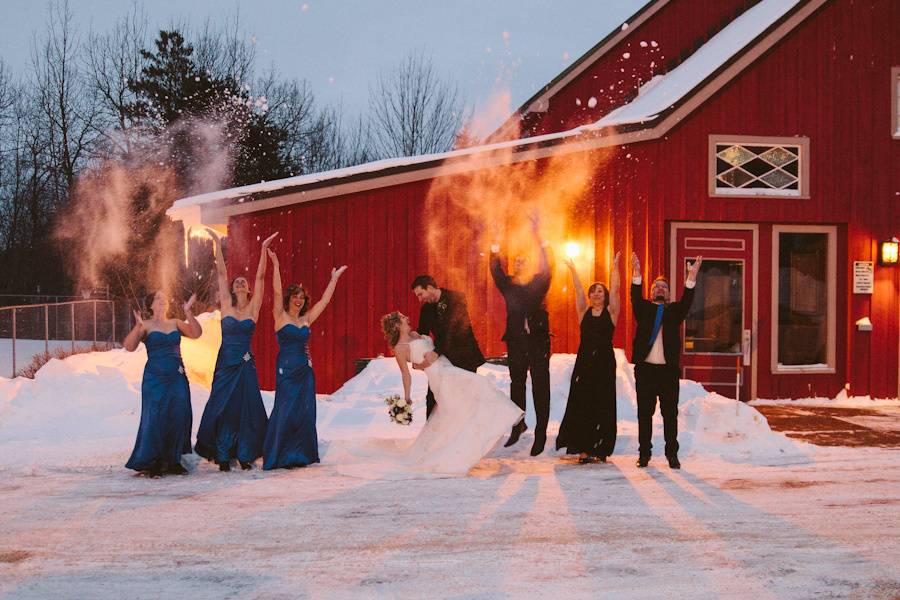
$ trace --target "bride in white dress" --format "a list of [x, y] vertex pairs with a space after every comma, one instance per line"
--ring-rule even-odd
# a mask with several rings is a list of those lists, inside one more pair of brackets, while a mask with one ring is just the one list
[[399, 470], [418, 473], [464, 475], [483, 458], [523, 415], [522, 411], [486, 377], [454, 366], [446, 357], [436, 355], [431, 337], [420, 337], [410, 326], [408, 317], [397, 311], [382, 317], [382, 327], [388, 341], [394, 350], [402, 375], [404, 398], [410, 399], [411, 379], [408, 362], [423, 366], [436, 401], [436, 407], [411, 445], [404, 451], [387, 456], [382, 453], [376, 459], [389, 460]]

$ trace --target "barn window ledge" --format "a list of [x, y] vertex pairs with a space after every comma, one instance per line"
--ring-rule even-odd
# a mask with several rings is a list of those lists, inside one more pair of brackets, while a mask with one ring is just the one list
[[787, 365], [779, 363], [778, 362], [776, 372], [780, 374], [798, 373], [817, 374], [815, 373], [826, 374], [832, 374], [836, 372], [834, 368], [824, 364], [812, 365]]
[[801, 137], [767, 137], [711, 135], [709, 139], [709, 195], [715, 197], [763, 197], [808, 198], [809, 178], [809, 139]]

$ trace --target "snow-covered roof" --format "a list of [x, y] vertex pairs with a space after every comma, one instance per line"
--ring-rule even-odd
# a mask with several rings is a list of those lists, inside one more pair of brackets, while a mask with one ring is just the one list
[[[304, 187], [325, 182], [338, 183], [349, 178], [389, 175], [398, 170], [422, 168], [453, 160], [505, 151], [516, 154], [538, 146], [556, 145], [578, 139], [594, 139], [597, 146], [615, 144], [615, 138], [604, 133], [625, 126], [648, 127], [664, 114], [689, 96], [732, 59], [754, 44], [766, 31], [800, 4], [811, 0], [763, 0], [743, 13], [673, 70], [646, 83], [633, 101], [616, 109], [596, 122], [565, 131], [434, 154], [381, 160], [345, 168], [293, 177], [201, 194], [180, 199], [166, 213], [176, 218], [190, 210], [207, 204]], [[478, 168], [477, 163], [472, 163], [472, 168]], [[818, 5], [828, 0], [818, 0]]]
[[724, 28], [677, 67], [667, 74], [653, 78], [642, 86], [638, 96], [632, 101], [614, 110], [587, 128], [599, 128], [651, 121], [678, 102], [719, 69], [732, 57], [742, 50], [803, 0], [764, 0], [746, 11]]

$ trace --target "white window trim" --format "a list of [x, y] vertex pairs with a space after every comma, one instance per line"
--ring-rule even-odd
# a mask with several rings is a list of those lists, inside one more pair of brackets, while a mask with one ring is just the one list
[[891, 134], [893, 139], [900, 140], [900, 66], [896, 66], [891, 68], [891, 78], [890, 82], [891, 86]]
[[[791, 225], [772, 225], [772, 280], [771, 319], [771, 373], [776, 374], [836, 374], [836, 282], [837, 226]], [[826, 352], [827, 364], [821, 365], [781, 365], [778, 361], [779, 339], [779, 321], [778, 317], [779, 297], [779, 251], [779, 233], [828, 233], [827, 272], [827, 313], [828, 321], [826, 326], [827, 344]]]
[[[810, 141], [808, 137], [773, 137], [711, 134], [708, 141], [708, 193], [710, 197], [721, 198], [746, 198], [750, 199], [773, 198], [809, 199]], [[730, 143], [744, 145], [785, 145], [800, 146], [798, 179], [799, 187], [798, 191], [755, 188], [718, 189], [716, 185], [716, 144]]]

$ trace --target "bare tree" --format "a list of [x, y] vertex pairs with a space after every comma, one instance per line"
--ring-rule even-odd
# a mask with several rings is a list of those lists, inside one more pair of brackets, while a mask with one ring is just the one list
[[440, 78], [436, 72], [431, 59], [421, 54], [408, 56], [397, 68], [379, 75], [375, 86], [370, 91], [370, 109], [373, 138], [376, 152], [383, 157], [411, 156], [445, 151], [451, 148], [463, 118], [464, 102], [455, 83]]
[[128, 133], [131, 127], [128, 108], [134, 101], [134, 96], [129, 87], [129, 82], [134, 81], [139, 77], [146, 60], [141, 53], [147, 40], [147, 16], [141, 7], [134, 3], [130, 12], [117, 22], [110, 31], [102, 33], [91, 33], [87, 44], [86, 71], [87, 82], [97, 96], [99, 113], [96, 125], [97, 131], [106, 141], [107, 150], [122, 153], [130, 152], [130, 137]]
[[195, 65], [198, 69], [211, 77], [220, 79], [231, 78], [242, 84], [249, 84], [253, 75], [256, 55], [255, 45], [240, 27], [239, 13], [237, 12], [225, 20], [224, 25], [218, 26], [208, 19], [196, 33], [192, 33], [189, 27], [182, 27], [186, 37], [193, 39]]
[[95, 95], [90, 92], [79, 66], [78, 53], [80, 49], [78, 34], [73, 24], [73, 15], [66, 0], [51, 3], [49, 10], [47, 37], [39, 41], [33, 49], [32, 66], [34, 81], [34, 102], [39, 107], [49, 154], [47, 164], [53, 185], [54, 200], [59, 205], [64, 203], [78, 173], [81, 163], [89, 158], [89, 148], [96, 134], [95, 121], [99, 113]]

